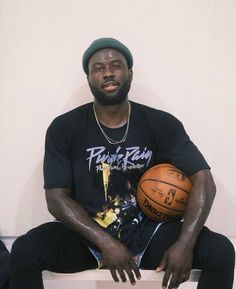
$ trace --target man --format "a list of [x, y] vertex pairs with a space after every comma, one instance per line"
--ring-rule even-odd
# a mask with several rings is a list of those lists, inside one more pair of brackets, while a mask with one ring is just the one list
[[9, 288], [9, 279], [10, 261], [10, 254], [7, 249], [3, 242], [0, 239], [0, 289], [5, 289]]
[[[11, 289], [30, 288], [43, 289], [41, 274], [42, 270], [49, 270], [59, 272], [75, 272], [104, 266], [109, 268], [114, 281], [126, 281], [126, 273], [131, 284], [135, 284], [136, 280], [141, 278], [139, 268], [151, 269], [159, 271], [164, 270], [163, 288], [175, 289], [189, 277], [191, 268], [198, 268], [203, 271], [197, 288], [202, 289], [232, 289], [234, 266], [234, 250], [232, 244], [223, 236], [211, 231], [204, 226], [215, 195], [215, 187], [208, 164], [189, 138], [180, 122], [170, 114], [129, 101], [128, 96], [133, 74], [133, 59], [130, 50], [120, 42], [111, 38], [102, 38], [93, 42], [85, 52], [83, 58], [83, 68], [86, 74], [91, 91], [94, 96], [94, 102], [79, 107], [55, 119], [47, 131], [45, 151], [44, 170], [46, 197], [49, 211], [59, 221], [41, 225], [18, 239], [13, 246], [12, 257]], [[191, 178], [193, 185], [183, 222], [173, 222], [161, 224], [150, 220], [141, 212], [136, 202], [135, 193], [137, 184], [142, 174], [153, 165], [161, 162], [169, 162], [181, 169]]]

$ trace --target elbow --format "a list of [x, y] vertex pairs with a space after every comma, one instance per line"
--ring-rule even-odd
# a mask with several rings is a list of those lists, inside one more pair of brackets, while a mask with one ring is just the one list
[[55, 216], [55, 213], [56, 201], [51, 195], [49, 192], [49, 191], [46, 190], [45, 193], [47, 208], [50, 214], [54, 216]]
[[53, 204], [52, 204], [49, 202], [47, 202], [47, 208], [49, 213], [54, 216], [56, 214], [54, 213], [55, 211]]
[[216, 193], [216, 186], [212, 175], [210, 170], [208, 169], [204, 170], [202, 170], [198, 172], [194, 175], [191, 178], [192, 181], [199, 189], [200, 190], [204, 192], [211, 198], [208, 198], [214, 200]]
[[57, 218], [61, 213], [63, 210], [64, 204], [68, 198], [69, 198], [71, 193], [70, 189], [62, 188], [54, 188], [56, 189], [51, 189], [45, 190], [46, 201], [48, 210], [50, 214]]

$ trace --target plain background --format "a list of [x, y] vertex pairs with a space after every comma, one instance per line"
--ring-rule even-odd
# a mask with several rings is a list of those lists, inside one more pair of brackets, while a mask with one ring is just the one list
[[114, 37], [120, 40], [131, 49], [134, 59], [134, 76], [133, 85], [129, 95], [131, 99], [172, 113], [183, 122], [188, 133], [210, 164], [218, 189], [216, 198], [210, 215], [207, 222], [210, 228], [231, 237], [236, 237], [235, 215], [236, 197], [235, 191], [236, 185], [235, 161], [236, 149], [236, 119], [235, 115], [236, 101], [236, 39], [235, 35], [236, 19], [236, 0], [144, 0], [97, 1], [61, 0], [0, 0], [0, 235], [13, 236], [22, 234], [31, 228], [53, 218], [47, 212], [43, 189], [42, 164], [46, 129], [55, 117], [92, 99], [81, 65], [82, 54], [93, 40], [100, 37]]

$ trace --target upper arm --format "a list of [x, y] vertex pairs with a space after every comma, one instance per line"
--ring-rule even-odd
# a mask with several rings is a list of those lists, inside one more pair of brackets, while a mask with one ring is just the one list
[[192, 175], [190, 178], [192, 182], [194, 187], [197, 188], [198, 191], [201, 191], [200, 190], [209, 194], [211, 194], [214, 196], [216, 192], [216, 188], [214, 180], [210, 170], [208, 169], [203, 169]]
[[43, 169], [44, 175], [44, 189], [63, 188], [72, 188], [73, 181], [72, 176], [72, 168], [69, 151], [70, 146], [68, 136], [64, 127], [64, 123], [55, 119], [49, 127], [47, 131], [45, 145], [44, 165]]
[[190, 178], [192, 182], [193, 183], [197, 181], [202, 182], [207, 182], [214, 183], [213, 177], [211, 173], [210, 169], [204, 169], [200, 170], [191, 176], [190, 177]]

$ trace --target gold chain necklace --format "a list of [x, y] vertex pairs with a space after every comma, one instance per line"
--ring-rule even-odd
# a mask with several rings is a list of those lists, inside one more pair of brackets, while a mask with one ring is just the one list
[[122, 139], [117, 141], [115, 140], [114, 140], [107, 135], [101, 126], [96, 113], [94, 103], [93, 106], [93, 110], [95, 118], [99, 128], [101, 131], [103, 135], [110, 144], [118, 144], [126, 141], [126, 140], [128, 133], [129, 129], [130, 115], [131, 107], [130, 102], [128, 102], [129, 106], [128, 114], [128, 118], [127, 123], [126, 130], [122, 138], [120, 138]]

